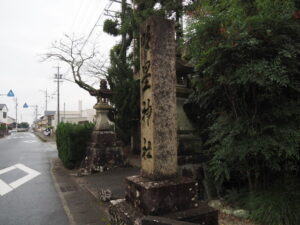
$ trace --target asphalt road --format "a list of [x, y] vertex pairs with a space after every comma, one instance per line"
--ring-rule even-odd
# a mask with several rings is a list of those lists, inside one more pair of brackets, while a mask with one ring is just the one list
[[14, 133], [10, 136], [0, 139], [0, 225], [65, 225], [69, 224], [61, 202], [55, 188], [50, 171], [50, 159], [57, 156], [57, 152], [54, 146], [48, 143], [41, 142], [35, 135], [29, 132]]

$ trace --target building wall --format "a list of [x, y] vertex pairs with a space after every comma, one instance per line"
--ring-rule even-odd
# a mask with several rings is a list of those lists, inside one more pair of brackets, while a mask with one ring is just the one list
[[[78, 123], [84, 121], [86, 121], [93, 122], [96, 112], [94, 109], [86, 109], [88, 110], [74, 111], [61, 111], [60, 114], [60, 121], [63, 122]], [[54, 115], [54, 120], [52, 120], [52, 126], [56, 126], [57, 124], [57, 114]]]
[[8, 117], [7, 120], [7, 124], [11, 124], [15, 122], [15, 119], [10, 117]]
[[[3, 107], [1, 111], [0, 109], [0, 122], [3, 123], [7, 124], [8, 122], [8, 111], [7, 107]], [[6, 118], [4, 118], [4, 114], [6, 114]]]

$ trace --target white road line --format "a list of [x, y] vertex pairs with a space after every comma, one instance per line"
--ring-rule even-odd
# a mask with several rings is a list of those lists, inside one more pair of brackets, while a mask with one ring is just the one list
[[19, 168], [19, 169], [24, 171], [25, 172], [29, 174], [27, 175], [26, 176], [19, 179], [9, 184], [11, 187], [16, 188], [27, 182], [40, 174], [40, 173], [34, 170], [29, 168], [22, 164], [16, 164], [15, 167]]
[[29, 140], [25, 141], [22, 142], [26, 143], [35, 143], [37, 141], [33, 140]]
[[17, 167], [14, 166], [13, 166], [0, 170], [0, 175], [8, 172], [15, 169]]
[[0, 195], [2, 196], [13, 190], [13, 188], [12, 188], [7, 184], [1, 180], [0, 181]]
[[2, 196], [25, 183], [39, 175], [41, 174], [39, 172], [28, 167], [22, 164], [16, 164], [16, 165], [0, 170], [0, 174], [6, 173], [10, 171], [15, 169], [19, 169], [27, 173], [27, 175], [9, 184], [6, 183], [0, 179], [0, 195]]
[[39, 172], [28, 167], [22, 164], [18, 164], [14, 165], [14, 166], [20, 169], [29, 174], [41, 174]]

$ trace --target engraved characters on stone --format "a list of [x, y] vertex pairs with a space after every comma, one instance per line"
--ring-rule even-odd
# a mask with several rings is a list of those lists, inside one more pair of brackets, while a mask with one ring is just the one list
[[152, 106], [150, 104], [150, 100], [148, 97], [147, 101], [143, 101], [142, 104], [142, 121], [147, 123], [147, 126], [149, 126], [149, 122], [152, 114]]
[[145, 138], [143, 138], [142, 156], [143, 159], [148, 159], [152, 158], [152, 152], [151, 154], [152, 146], [152, 145], [150, 141], [146, 141], [148, 140]]

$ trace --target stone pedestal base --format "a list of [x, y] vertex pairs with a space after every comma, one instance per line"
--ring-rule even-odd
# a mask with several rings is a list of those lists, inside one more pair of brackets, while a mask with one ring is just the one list
[[204, 203], [196, 200], [197, 196], [196, 195], [197, 187], [191, 178], [181, 177], [160, 181], [156, 181], [150, 180], [141, 176], [132, 176], [125, 179], [126, 186], [125, 199], [116, 201], [112, 201], [112, 204], [109, 209], [110, 221], [112, 225], [190, 225], [194, 224], [211, 225], [218, 225], [218, 212]]
[[124, 200], [121, 200], [116, 203], [111, 205], [109, 209], [110, 219], [111, 225], [191, 225], [195, 224], [202, 225], [218, 225], [218, 211], [206, 205], [205, 203], [197, 202], [198, 207], [177, 212], [170, 214], [163, 215], [159, 216], [145, 216], [130, 204]]
[[125, 195], [126, 201], [146, 215], [160, 215], [190, 208], [197, 207], [196, 200], [197, 199], [195, 182], [192, 179], [184, 177], [179, 177], [171, 179], [160, 181], [155, 181], [144, 178], [140, 176], [132, 176], [125, 179], [126, 187]]
[[92, 133], [92, 139], [87, 148], [86, 158], [85, 158], [83, 167], [85, 171], [85, 174], [90, 174], [93, 172], [102, 171], [111, 166], [122, 166], [124, 162], [124, 158], [121, 144], [117, 141], [115, 133], [112, 131], [94, 130]]

